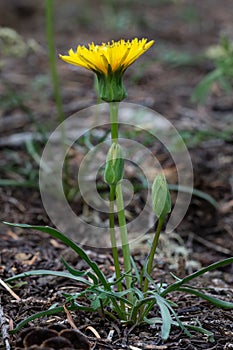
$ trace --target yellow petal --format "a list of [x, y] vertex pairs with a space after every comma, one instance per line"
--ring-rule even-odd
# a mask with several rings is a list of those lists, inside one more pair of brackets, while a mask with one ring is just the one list
[[95, 45], [93, 42], [86, 47], [79, 45], [75, 53], [71, 48], [69, 51], [67, 56], [63, 55], [59, 55], [60, 58], [68, 63], [79, 66], [83, 67], [96, 73], [101, 73], [108, 76], [108, 72], [114, 72], [118, 71], [124, 72], [127, 68], [129, 66], [143, 54], [154, 44], [154, 40], [147, 42], [147, 39], [144, 38], [140, 40], [136, 38], [131, 41], [120, 40], [116, 42], [114, 41], [106, 43], [102, 43], [101, 45]]

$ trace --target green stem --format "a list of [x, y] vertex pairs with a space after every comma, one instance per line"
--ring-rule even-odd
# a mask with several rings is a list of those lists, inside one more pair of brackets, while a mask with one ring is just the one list
[[[128, 235], [125, 216], [124, 209], [124, 204], [122, 192], [122, 188], [120, 183], [118, 183], [116, 187], [116, 199], [118, 214], [118, 219], [120, 231], [123, 256], [124, 262], [124, 270], [127, 274], [125, 278], [126, 282], [126, 286], [128, 290], [129, 289], [131, 288], [132, 278], [131, 274], [132, 270], [130, 256], [130, 251], [128, 239]], [[127, 297], [132, 301], [132, 295], [130, 292]]]
[[[110, 189], [110, 209], [109, 218], [110, 228], [111, 240], [112, 250], [115, 268], [116, 274], [116, 278], [119, 279], [120, 277], [120, 270], [118, 254], [116, 240], [115, 235], [115, 231], [114, 210], [114, 204], [116, 193], [116, 186], [111, 186]], [[113, 102], [109, 104], [110, 108], [110, 112], [111, 134], [111, 139], [112, 143], [114, 142], [118, 142], [118, 113], [119, 103], [115, 103]], [[118, 285], [119, 290], [122, 290], [122, 284], [120, 281], [120, 289]]]
[[[119, 229], [120, 227], [121, 242], [123, 255], [124, 265], [124, 272], [129, 275], [125, 276], [127, 290], [131, 288], [132, 278], [131, 273], [132, 269], [130, 257], [130, 252], [128, 240], [128, 235], [125, 216], [124, 209], [124, 204], [122, 192], [121, 184], [117, 184], [115, 191], [118, 215]], [[110, 111], [111, 133], [111, 137], [112, 143], [118, 143], [118, 118], [119, 102], [110, 102]], [[128, 300], [132, 301], [133, 297], [131, 292], [128, 295]]]
[[60, 86], [56, 67], [55, 48], [54, 38], [53, 21], [53, 0], [46, 0], [46, 24], [47, 40], [48, 44], [49, 58], [51, 73], [53, 85], [54, 95], [55, 100], [57, 109], [59, 122], [61, 123], [64, 121], [64, 117], [62, 104], [62, 100], [60, 90]]
[[111, 131], [111, 136], [112, 142], [118, 143], [118, 117], [119, 103], [117, 102], [111, 102], [110, 105], [110, 113]]
[[[116, 276], [116, 280], [120, 281], [117, 284], [118, 290], [119, 292], [123, 291], [123, 287], [122, 284], [120, 267], [119, 260], [117, 245], [115, 231], [114, 209], [114, 202], [116, 194], [116, 187], [114, 186], [110, 186], [110, 197], [109, 195], [110, 201], [110, 209], [109, 218], [110, 234], [112, 251]], [[125, 318], [125, 305], [123, 301], [120, 301], [120, 308]]]
[[[121, 276], [119, 261], [117, 245], [115, 233], [114, 211], [115, 189], [116, 190], [115, 186], [111, 186], [110, 189], [110, 207], [109, 218], [110, 234], [112, 250], [113, 257], [116, 275], [116, 279], [119, 280]], [[119, 281], [117, 285], [118, 287], [118, 291], [122, 291], [123, 290], [121, 281], [120, 283]]]
[[68, 179], [69, 175], [67, 158], [65, 157], [66, 151], [66, 139], [65, 130], [62, 123], [64, 122], [64, 116], [62, 100], [59, 81], [57, 72], [56, 63], [56, 58], [55, 53], [56, 51], [54, 39], [53, 18], [53, 0], [46, 0], [46, 29], [48, 48], [49, 60], [52, 80], [54, 97], [56, 105], [58, 117], [58, 121], [61, 126], [61, 137], [62, 147], [64, 155], [64, 190], [68, 196]]
[[[153, 265], [154, 257], [158, 243], [159, 238], [164, 220], [164, 217], [160, 217], [158, 221], [157, 229], [156, 230], [153, 241], [151, 249], [149, 254], [147, 267], [146, 271], [149, 277], [153, 269]], [[148, 287], [149, 281], [147, 277], [145, 277], [143, 292], [146, 293], [148, 289]]]

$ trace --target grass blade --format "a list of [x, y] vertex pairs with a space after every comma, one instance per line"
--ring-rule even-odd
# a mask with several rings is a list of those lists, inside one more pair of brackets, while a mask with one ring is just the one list
[[20, 180], [6, 179], [1, 179], [0, 182], [0, 186], [4, 187], [5, 186], [19, 187], [28, 188], [33, 188], [37, 189], [38, 187], [38, 183], [34, 181], [26, 180], [24, 181]]
[[[190, 325], [191, 324], [187, 324], [185, 325], [188, 329], [193, 330], [196, 332], [206, 335], [208, 337], [208, 341], [213, 342], [215, 341], [213, 332], [209, 331], [206, 329], [200, 326]], [[191, 334], [190, 335], [191, 337]]]
[[159, 307], [162, 319], [161, 336], [163, 340], [167, 340], [170, 334], [171, 329], [172, 319], [168, 308], [165, 299], [161, 298], [159, 295], [155, 295], [158, 307]]
[[206, 193], [200, 190], [194, 189], [190, 187], [186, 186], [179, 185], [173, 184], [169, 184], [168, 186], [170, 190], [178, 191], [186, 193], [190, 193], [200, 198], [205, 200], [211, 204], [211, 205], [217, 209], [219, 208], [219, 204], [218, 203], [213, 197]]
[[97, 285], [98, 284], [98, 280], [96, 276], [89, 271], [81, 271], [76, 269], [71, 266], [62, 258], [61, 259], [61, 260], [64, 265], [69, 272], [71, 274], [75, 276], [86, 276], [90, 277], [93, 281], [93, 283]]
[[164, 290], [160, 293], [160, 296], [164, 297], [165, 296], [169, 293], [180, 289], [181, 286], [187, 283], [191, 280], [204, 274], [205, 273], [219, 268], [233, 263], [233, 257], [232, 257], [217, 262], [212, 264], [197, 271], [170, 285]]
[[[26, 325], [30, 322], [36, 319], [41, 317], [48, 316], [65, 312], [63, 305], [59, 307], [53, 307], [47, 310], [39, 312], [35, 314], [20, 322], [13, 330], [9, 331], [10, 334], [14, 334], [16, 333]], [[92, 308], [80, 305], [76, 303], [74, 304], [76, 305], [66, 306], [66, 307], [69, 311], [78, 310], [93, 311]]]
[[83, 283], [89, 286], [93, 286], [91, 285], [93, 284], [86, 279], [80, 276], [75, 276], [69, 273], [61, 271], [43, 270], [31, 270], [11, 277], [5, 280], [7, 282], [11, 282], [17, 279], [24, 278], [30, 276], [45, 276], [47, 275], [60, 277], [72, 279]]
[[136, 275], [136, 279], [138, 283], [139, 285], [140, 283], [140, 278], [141, 280], [140, 275], [140, 274], [135, 262], [134, 258], [131, 256], [130, 256], [132, 267], [134, 271], [135, 277]]
[[34, 229], [39, 231], [44, 232], [57, 239], [61, 240], [64, 244], [68, 246], [78, 254], [88, 265], [95, 273], [99, 278], [100, 281], [104, 286], [108, 291], [110, 289], [109, 285], [104, 275], [95, 262], [89, 258], [85, 251], [74, 242], [66, 236], [60, 232], [55, 229], [48, 226], [37, 226], [25, 224], [19, 224], [4, 222], [6, 224], [10, 226], [18, 227], [28, 229]]
[[209, 302], [218, 307], [224, 308], [227, 309], [233, 309], [233, 303], [216, 298], [209, 295], [207, 295], [199, 291], [192, 288], [185, 287], [181, 287], [180, 289], [179, 287], [179, 291], [183, 291], [183, 292], [195, 295]]

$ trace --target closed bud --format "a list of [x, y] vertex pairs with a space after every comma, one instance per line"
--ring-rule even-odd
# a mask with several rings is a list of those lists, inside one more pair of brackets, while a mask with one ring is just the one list
[[104, 175], [104, 181], [109, 185], [117, 185], [117, 183], [121, 180], [122, 180], [124, 172], [124, 162], [123, 153], [122, 149], [120, 145], [116, 143], [113, 143], [109, 150], [106, 163]]
[[152, 187], [152, 198], [153, 208], [155, 215], [159, 218], [164, 218], [166, 214], [168, 214], [171, 210], [171, 200], [169, 191], [165, 176], [162, 174], [158, 174], [155, 178]]

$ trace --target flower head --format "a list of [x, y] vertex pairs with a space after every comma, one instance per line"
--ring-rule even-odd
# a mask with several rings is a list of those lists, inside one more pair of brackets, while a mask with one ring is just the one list
[[78, 46], [75, 53], [72, 48], [69, 51], [69, 55], [67, 56], [59, 55], [61, 59], [71, 64], [83, 67], [96, 73], [108, 75], [109, 73], [113, 73], [117, 71], [124, 72], [127, 68], [129, 66], [153, 45], [154, 41], [147, 42], [147, 39], [138, 40], [137, 37], [131, 41], [120, 40], [116, 42], [114, 41], [106, 43], [102, 43], [102, 45], [96, 45], [93, 43], [88, 45], [88, 48], [84, 46]]
[[114, 41], [97, 45], [93, 43], [89, 44], [88, 48], [84, 46], [78, 46], [75, 53], [72, 48], [68, 51], [69, 55], [59, 55], [61, 59], [68, 63], [83, 67], [96, 73], [99, 81], [100, 97], [104, 100], [109, 102], [112, 101], [121, 101], [126, 95], [124, 87], [122, 83], [122, 78], [123, 74], [128, 67], [152, 46], [154, 42], [153, 40], [148, 42], [144, 38], [140, 40], [136, 38], [131, 41], [120, 40], [116, 42]]

